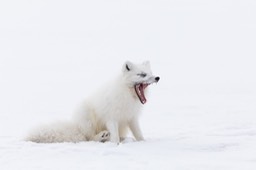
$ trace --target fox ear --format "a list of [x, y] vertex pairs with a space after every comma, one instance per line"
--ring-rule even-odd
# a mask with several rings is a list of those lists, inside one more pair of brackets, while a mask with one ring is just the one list
[[131, 61], [126, 61], [124, 65], [124, 66], [123, 70], [126, 71], [130, 71], [133, 67], [133, 63], [129, 62]]

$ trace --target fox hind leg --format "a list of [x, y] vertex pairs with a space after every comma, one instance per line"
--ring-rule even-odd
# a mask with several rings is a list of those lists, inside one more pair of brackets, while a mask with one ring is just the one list
[[93, 141], [101, 142], [105, 142], [110, 140], [110, 132], [105, 130], [106, 131], [102, 131], [93, 137]]

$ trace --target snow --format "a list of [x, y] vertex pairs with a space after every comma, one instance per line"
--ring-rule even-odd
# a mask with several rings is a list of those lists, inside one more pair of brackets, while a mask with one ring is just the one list
[[[199, 0], [119, 1], [61, 1], [55, 0], [47, 1], [24, 1], [13, 0], [0, 2], [0, 140], [0, 170], [60, 169], [64, 170], [75, 169], [127, 169], [226, 170], [256, 170], [256, 66], [256, 49], [256, 2], [252, 0], [229, 0], [215, 1]], [[51, 144], [36, 144], [22, 140], [28, 131], [38, 125], [59, 120], [68, 120], [79, 104], [94, 90], [117, 75], [126, 59], [136, 62], [150, 60], [153, 72], [161, 77], [160, 83], [149, 87], [151, 92], [140, 119], [146, 142], [134, 142], [131, 138], [120, 144], [91, 142]]]

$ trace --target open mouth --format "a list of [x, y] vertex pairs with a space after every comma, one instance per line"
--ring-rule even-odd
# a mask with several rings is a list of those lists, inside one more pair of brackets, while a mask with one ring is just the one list
[[135, 91], [138, 97], [142, 104], [144, 104], [148, 101], [147, 100], [145, 96], [144, 92], [146, 88], [149, 84], [145, 84], [141, 83], [140, 84], [136, 84], [135, 87], [134, 85]]

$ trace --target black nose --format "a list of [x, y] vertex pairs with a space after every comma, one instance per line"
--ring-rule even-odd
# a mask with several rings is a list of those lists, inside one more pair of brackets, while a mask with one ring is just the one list
[[160, 77], [155, 77], [155, 81], [156, 79], [157, 83], [160, 79]]

